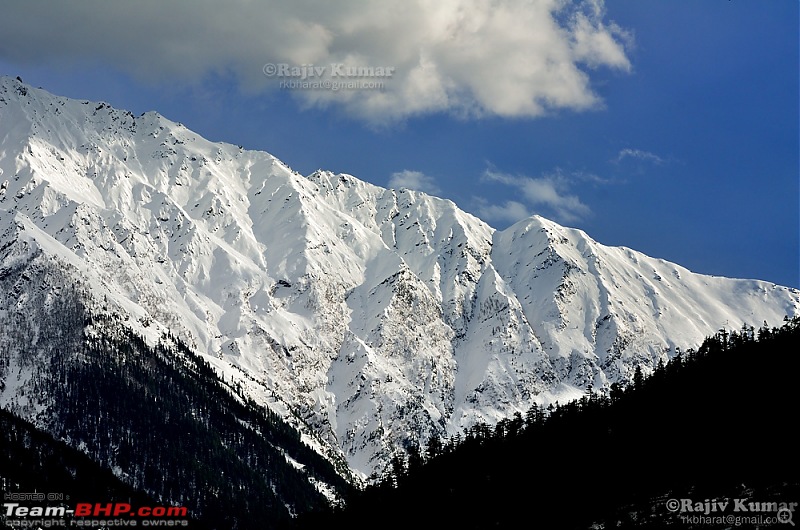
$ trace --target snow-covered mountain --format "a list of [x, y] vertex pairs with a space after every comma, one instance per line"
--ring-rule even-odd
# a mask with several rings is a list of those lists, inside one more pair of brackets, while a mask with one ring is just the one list
[[[0, 278], [12, 278], [15, 289], [0, 293], [0, 321], [22, 311], [35, 322], [35, 310], [25, 300], [58, 298], [65, 275], [81, 284], [85, 305], [122, 316], [130, 327], [153, 342], [167, 329], [208, 358], [226, 381], [242, 384], [253, 398], [291, 420], [322, 453], [343, 455], [354, 470], [365, 475], [382, 470], [394, 451], [414, 442], [424, 445], [432, 434], [453, 434], [478, 421], [493, 422], [538, 404], [578, 397], [589, 385], [598, 390], [631, 379], [637, 365], [647, 373], [655, 364], [724, 327], [775, 325], [800, 311], [800, 292], [765, 282], [704, 276], [626, 248], [605, 247], [582, 232], [534, 216], [499, 232], [446, 200], [413, 191], [384, 189], [348, 175], [319, 171], [303, 177], [269, 154], [211, 141], [151, 111], [138, 117], [105, 104], [58, 97], [9, 77], [0, 78]], [[4, 342], [6, 359], [0, 365], [0, 404], [35, 420], [49, 410], [46, 395], [31, 407], [19, 358], [25, 347]], [[24, 271], [35, 259], [58, 272], [34, 282]]]

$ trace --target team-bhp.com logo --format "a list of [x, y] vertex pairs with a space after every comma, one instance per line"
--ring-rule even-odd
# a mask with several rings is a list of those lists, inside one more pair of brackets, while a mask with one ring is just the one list
[[140, 507], [134, 510], [130, 504], [124, 503], [108, 503], [104, 504], [98, 503], [78, 503], [75, 508], [74, 513], [74, 517], [97, 517], [110, 516], [114, 517], [123, 516], [154, 517], [186, 517], [188, 513], [187, 507], [177, 507], [173, 506], [167, 507], [163, 506], [147, 507], [149, 506]]
[[169, 506], [143, 506], [135, 507], [127, 503], [78, 503], [72, 508], [65, 506], [23, 505], [16, 502], [5, 502], [2, 507], [6, 526], [23, 528], [42, 527], [97, 527], [120, 526], [188, 526], [188, 511], [187, 507]]
[[671, 512], [678, 513], [685, 524], [722, 524], [740, 526], [746, 524], [757, 526], [779, 524], [789, 524], [794, 527], [793, 515], [798, 506], [797, 502], [756, 501], [745, 499], [705, 499], [701, 501], [685, 498], [680, 499], [670, 499], [666, 501], [666, 508]]

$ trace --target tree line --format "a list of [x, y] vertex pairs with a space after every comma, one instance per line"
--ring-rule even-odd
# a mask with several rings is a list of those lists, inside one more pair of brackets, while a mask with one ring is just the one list
[[788, 427], [798, 408], [797, 378], [800, 373], [800, 319], [794, 317], [778, 328], [744, 326], [739, 330], [722, 330], [705, 340], [699, 348], [688, 350], [661, 364], [647, 377], [639, 369], [629, 385], [612, 384], [608, 392], [590, 392], [578, 400], [545, 408], [537, 406], [491, 426], [479, 424], [451, 440], [431, 439], [425, 448], [410, 448], [407, 455], [396, 454], [380, 483], [351, 495], [345, 508], [311, 513], [292, 523], [294, 528], [357, 526], [368, 520], [383, 528], [538, 528], [657, 528], [676, 524], [678, 515], [665, 508], [666, 498], [751, 497], [762, 499], [796, 500], [800, 495], [800, 473], [795, 438]]

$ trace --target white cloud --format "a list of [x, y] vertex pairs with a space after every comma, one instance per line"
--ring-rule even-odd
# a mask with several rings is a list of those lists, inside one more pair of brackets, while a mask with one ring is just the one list
[[662, 158], [655, 154], [647, 151], [636, 149], [625, 148], [620, 151], [615, 162], [621, 162], [627, 158], [630, 158], [653, 163], [657, 165], [664, 163]]
[[404, 170], [402, 171], [393, 173], [390, 177], [389, 182], [389, 187], [394, 189], [405, 188], [423, 192], [434, 195], [439, 193], [440, 189], [433, 178], [418, 171]]
[[591, 87], [588, 72], [601, 66], [626, 71], [630, 69], [625, 47], [630, 37], [616, 25], [606, 21], [602, 0], [567, 1], [559, 0], [344, 0], [333, 2], [298, 0], [291, 2], [234, 0], [222, 6], [210, 0], [189, 0], [129, 2], [28, 0], [5, 2], [0, 20], [0, 58], [9, 62], [44, 64], [99, 63], [161, 84], [196, 83], [211, 75], [233, 75], [243, 90], [254, 93], [277, 88], [281, 78], [263, 75], [264, 64], [325, 67], [330, 74], [332, 64], [394, 68], [392, 76], [375, 80], [384, 82], [383, 90], [291, 90], [305, 105], [341, 105], [350, 114], [375, 123], [390, 122], [428, 113], [446, 112], [467, 116], [497, 115], [511, 117], [538, 116], [555, 109], [583, 110], [597, 106], [600, 100]]
[[[571, 192], [574, 180], [559, 171], [537, 178], [511, 175], [490, 169], [485, 171], [483, 177], [486, 181], [499, 183], [516, 188], [533, 210], [546, 216], [554, 216], [559, 222], [573, 222], [586, 217], [591, 214], [590, 208], [581, 201], [579, 197]], [[520, 212], [523, 210], [518, 206], [507, 203], [502, 208], [509, 212]], [[579, 180], [585, 180], [585, 175], [579, 175]], [[515, 203], [521, 206], [523, 203]], [[527, 206], [524, 211], [528, 211]]]
[[506, 223], [513, 223], [533, 215], [524, 204], [516, 201], [508, 201], [502, 205], [498, 205], [490, 204], [483, 199], [478, 199], [478, 204], [477, 211], [480, 218], [486, 221], [494, 221]]

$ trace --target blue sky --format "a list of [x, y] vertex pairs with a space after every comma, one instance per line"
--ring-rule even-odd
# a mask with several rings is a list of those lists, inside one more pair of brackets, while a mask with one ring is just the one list
[[[7, 1], [0, 24], [0, 71], [60, 95], [104, 101], [139, 113], [152, 109], [212, 139], [270, 152], [305, 175], [319, 168], [348, 173], [378, 185], [415, 187], [449, 199], [500, 229], [529, 214], [539, 214], [565, 225], [580, 228], [602, 244], [627, 246], [705, 274], [761, 279], [800, 288], [800, 162], [798, 62], [800, 8], [795, 0], [704, 0], [699, 2], [598, 0], [560, 7], [550, 0], [444, 1], [434, 6], [411, 2], [233, 2], [223, 10], [199, 0], [193, 2], [108, 4], [100, 2]], [[266, 63], [290, 67], [309, 63], [330, 70], [333, 64], [394, 67], [382, 91], [282, 88], [262, 70]]]

